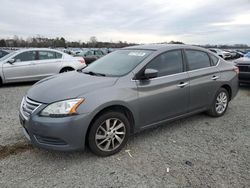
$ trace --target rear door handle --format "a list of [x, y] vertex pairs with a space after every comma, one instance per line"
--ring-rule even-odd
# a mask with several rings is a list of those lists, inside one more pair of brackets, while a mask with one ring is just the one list
[[215, 76], [215, 75], [210, 79], [215, 80], [216, 80], [220, 77], [219, 76]]
[[178, 84], [178, 87], [182, 88], [186, 86], [187, 84], [188, 86], [188, 82], [180, 82], [180, 84]]

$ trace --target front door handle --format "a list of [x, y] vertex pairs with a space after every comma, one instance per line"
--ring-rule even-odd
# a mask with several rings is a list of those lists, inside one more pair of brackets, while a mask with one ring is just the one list
[[188, 86], [188, 82], [180, 82], [180, 84], [178, 84], [178, 87], [182, 88], [186, 86], [187, 84]]
[[215, 76], [215, 75], [210, 79], [215, 80], [216, 80], [220, 77], [219, 76]]

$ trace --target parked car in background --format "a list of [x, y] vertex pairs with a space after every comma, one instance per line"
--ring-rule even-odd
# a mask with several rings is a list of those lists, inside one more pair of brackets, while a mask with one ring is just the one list
[[25, 135], [35, 146], [48, 149], [61, 150], [72, 150], [83, 149], [86, 142], [93, 153], [102, 156], [114, 155], [125, 146], [130, 134], [164, 123], [205, 111], [211, 116], [220, 117], [226, 112], [230, 100], [234, 98], [238, 90], [238, 68], [220, 58], [211, 52], [202, 48], [185, 45], [142, 45], [125, 48], [111, 53], [97, 60], [82, 70], [59, 75], [42, 80], [34, 85], [23, 98], [20, 109], [20, 119]]
[[89, 64], [93, 62], [101, 57], [102, 57], [106, 54], [101, 50], [98, 50], [93, 49], [89, 50], [85, 50], [78, 53], [77, 52], [75, 56], [78, 56], [83, 57], [87, 65], [88, 64]]
[[215, 53], [219, 56], [224, 59], [230, 59], [231, 58], [231, 54], [230, 53], [220, 49], [214, 48], [210, 48], [209, 50]]
[[248, 53], [244, 54], [244, 57], [246, 57], [250, 58], [250, 52], [246, 52]]
[[57, 50], [47, 49], [46, 48], [42, 49], [42, 48], [35, 49], [29, 48], [31, 49], [24, 49], [15, 51], [7, 55], [0, 59], [0, 84], [3, 84], [13, 82], [35, 81], [52, 75], [64, 72], [72, 71], [73, 70], [80, 69], [86, 66], [84, 59], [80, 57], [73, 57]]
[[230, 53], [231, 56], [230, 59], [234, 59], [237, 58], [237, 52], [234, 50], [232, 50], [228, 49], [230, 50], [225, 50], [225, 51]]
[[10, 54], [8, 52], [4, 50], [0, 50], [0, 58], [4, 57], [5, 55]]
[[245, 54], [241, 51], [239, 50], [235, 50], [237, 54], [236, 57], [237, 58], [245, 57], [244, 56]]
[[249, 52], [249, 57], [247, 56], [240, 58], [236, 60], [235, 59], [235, 64], [239, 69], [239, 82], [242, 83], [250, 83], [250, 54]]

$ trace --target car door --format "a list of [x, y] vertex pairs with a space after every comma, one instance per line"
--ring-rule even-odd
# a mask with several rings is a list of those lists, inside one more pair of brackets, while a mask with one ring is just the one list
[[34, 77], [32, 69], [34, 62], [36, 59], [37, 58], [36, 51], [24, 51], [26, 52], [22, 52], [13, 57], [13, 58], [15, 61], [14, 63], [10, 63], [6, 62], [3, 64], [3, 71], [6, 82], [14, 82], [29, 81], [33, 81], [34, 79]]
[[[190, 91], [189, 111], [201, 110], [207, 108], [211, 104], [214, 97], [219, 87], [219, 85], [218, 81], [220, 78], [220, 74], [219, 70], [216, 66], [212, 64], [212, 61], [208, 54], [208, 53], [202, 51], [196, 50], [190, 50], [188, 48], [185, 52], [187, 63], [187, 68], [189, 77]], [[217, 60], [218, 62], [218, 58], [214, 56]]]
[[38, 53], [38, 60], [34, 62], [33, 68], [33, 72], [36, 79], [39, 80], [48, 76], [55, 75], [53, 74], [58, 74], [61, 68], [62, 64], [62, 54], [54, 51], [44, 50], [39, 50]]
[[185, 71], [183, 64], [182, 51], [180, 50], [175, 50], [173, 51], [169, 51], [159, 55], [146, 65], [145, 69], [153, 69], [158, 70], [158, 77], [153, 79], [145, 80], [136, 80], [137, 85], [138, 89], [139, 101], [139, 111], [140, 120], [143, 126], [150, 125], [160, 121], [180, 115], [186, 113], [187, 109], [188, 101], [188, 93], [189, 89], [188, 80], [188, 75]]

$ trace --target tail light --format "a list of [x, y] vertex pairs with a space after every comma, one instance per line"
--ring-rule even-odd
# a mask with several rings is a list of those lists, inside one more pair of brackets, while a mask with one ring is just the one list
[[78, 60], [81, 64], [85, 64], [85, 60], [83, 58]]
[[234, 67], [233, 70], [237, 73], [235, 74], [239, 74], [239, 68], [238, 67]]

